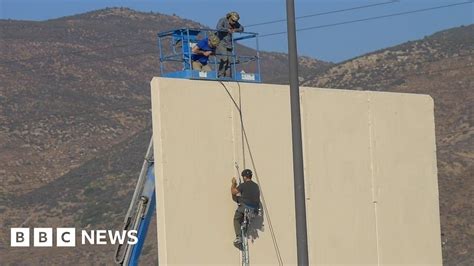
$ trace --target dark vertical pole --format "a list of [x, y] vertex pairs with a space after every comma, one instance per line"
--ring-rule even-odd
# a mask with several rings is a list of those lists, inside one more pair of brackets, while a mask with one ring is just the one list
[[297, 248], [297, 255], [298, 265], [309, 265], [308, 253], [306, 215], [305, 198], [304, 173], [301, 128], [298, 71], [297, 47], [296, 38], [295, 13], [294, 4], [294, 0], [286, 0], [287, 18], [288, 45], [289, 55], [289, 68], [291, 112], [292, 132], [293, 163], [294, 179], [295, 204], [296, 226]]

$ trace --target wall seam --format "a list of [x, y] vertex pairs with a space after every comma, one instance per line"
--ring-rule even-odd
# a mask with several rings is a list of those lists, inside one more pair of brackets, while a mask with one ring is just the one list
[[[306, 218], [306, 224], [310, 224], [313, 219], [311, 209], [311, 191], [312, 185], [311, 178], [309, 178], [309, 164], [307, 163], [308, 153], [309, 153], [305, 148], [309, 141], [307, 139], [307, 124], [310, 124], [307, 122], [306, 109], [306, 95], [305, 90], [303, 87], [300, 91], [300, 111], [302, 142], [303, 160], [304, 186], [305, 196]], [[312, 237], [313, 234], [311, 226], [307, 226], [307, 237], [308, 249], [311, 249]], [[308, 252], [308, 258], [310, 265], [315, 264], [315, 259], [312, 254], [312, 252]]]
[[[239, 183], [242, 182], [240, 174], [238, 170], [238, 168], [240, 165], [239, 151], [238, 145], [239, 147], [238, 141], [237, 130], [238, 126], [236, 125], [237, 123], [241, 124], [241, 122], [237, 121], [236, 115], [237, 116], [239, 116], [239, 120], [241, 121], [241, 111], [238, 110], [236, 111], [235, 105], [231, 102], [229, 103], [230, 109], [231, 125], [232, 137], [233, 155], [234, 163], [233, 167], [235, 167], [237, 176], [235, 177], [237, 178]], [[229, 93], [231, 98], [233, 98], [236, 93], [235, 94], [235, 89], [229, 86], [228, 94]], [[239, 263], [239, 265], [242, 265], [242, 256], [240, 252], [238, 257]], [[240, 87], [238, 92], [239, 96], [239, 106], [240, 104]], [[223, 88], [227, 89], [226, 87]], [[239, 108], [240, 110], [240, 105]]]
[[[234, 164], [238, 164], [238, 157], [236, 145], [237, 145], [235, 123], [235, 114], [234, 107], [231, 103], [229, 104], [230, 108], [231, 127], [232, 135], [233, 153]], [[238, 172], [237, 170], [237, 174], [236, 178], [239, 179], [240, 179], [240, 177]]]
[[374, 207], [375, 227], [376, 245], [377, 261], [377, 265], [381, 265], [380, 262], [380, 252], [379, 239], [378, 216], [378, 211], [377, 206], [378, 202], [375, 190], [376, 183], [375, 178], [375, 168], [374, 151], [375, 147], [373, 118], [372, 116], [371, 101], [370, 94], [371, 93], [367, 92], [368, 117], [369, 142], [370, 169], [371, 177], [371, 185], [372, 203]]

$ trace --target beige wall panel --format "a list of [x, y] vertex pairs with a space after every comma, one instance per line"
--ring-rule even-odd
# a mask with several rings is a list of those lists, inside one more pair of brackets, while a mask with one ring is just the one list
[[307, 190], [307, 213], [308, 235], [310, 250], [310, 261], [321, 265], [336, 264], [368, 265], [377, 263], [377, 254], [374, 207], [372, 202], [369, 143], [367, 93], [336, 90], [327, 90], [304, 88], [302, 96], [302, 118], [304, 139], [305, 175]]
[[[278, 248], [274, 244], [268, 216], [265, 216], [265, 231], [259, 234], [259, 238], [250, 245], [252, 265], [258, 265], [263, 264], [278, 265], [278, 253], [285, 265], [296, 263], [296, 253], [294, 249], [296, 241], [294, 210], [294, 192], [292, 174], [291, 131], [289, 108], [289, 92], [287, 86], [268, 85], [260, 84], [256, 90], [255, 84], [242, 83], [238, 85], [234, 83], [225, 83], [234, 96], [235, 101], [241, 106], [243, 123], [246, 135], [244, 134], [245, 167], [253, 169], [256, 175], [254, 179], [259, 183], [265, 199], [274, 233], [273, 237], [275, 238]], [[236, 144], [237, 155], [242, 153], [241, 139], [242, 133], [237, 109], [234, 109]], [[238, 162], [242, 171], [244, 162], [241, 155]], [[261, 104], [265, 100], [265, 104]]]
[[[240, 252], [231, 244], [234, 236], [232, 224], [233, 215], [236, 205], [230, 198], [230, 179], [237, 174], [233, 163], [237, 161], [242, 171], [243, 166], [240, 118], [238, 110], [222, 85], [215, 82], [160, 79], [155, 78], [152, 83], [152, 101], [154, 113], [153, 120], [156, 164], [158, 219], [158, 235], [160, 262], [164, 264], [198, 264], [239, 265]], [[255, 90], [255, 85], [241, 84], [240, 92], [236, 83], [226, 83], [227, 88], [237, 104], [241, 103], [244, 108], [243, 123], [246, 130], [248, 143], [244, 141], [246, 166], [256, 171], [258, 179], [264, 194], [282, 261], [285, 265], [296, 263], [293, 189], [291, 155], [291, 143], [288, 93], [285, 86], [268, 86]], [[254, 242], [250, 244], [252, 265], [266, 264], [271, 265], [279, 264], [267, 216], [264, 230]], [[261, 101], [266, 98], [273, 99], [262, 107]]]
[[[428, 97], [415, 95], [302, 88], [302, 117], [310, 260], [313, 265], [360, 264], [441, 263], [441, 257], [433, 113], [432, 103]], [[262, 188], [280, 255], [285, 265], [296, 264], [295, 228], [289, 90], [288, 86], [226, 82], [227, 91], [220, 82], [159, 78], [153, 78], [152, 85], [153, 128], [155, 147], [159, 256], [161, 265], [238, 265], [240, 254], [231, 244], [234, 237], [232, 218], [236, 205], [231, 199], [229, 191], [230, 177], [237, 175], [234, 163], [254, 170], [256, 179]], [[250, 247], [251, 265], [277, 265], [278, 261], [268, 217], [264, 219], [265, 229]], [[242, 107], [242, 122], [239, 115], [238, 106]]]
[[154, 145], [157, 200], [159, 254], [160, 264], [199, 264], [204, 265], [217, 264], [226, 265], [235, 264], [236, 253], [232, 248], [232, 224], [233, 206], [229, 194], [230, 182], [229, 173], [233, 173], [233, 152], [231, 117], [231, 107], [225, 94], [215, 92], [216, 86], [205, 86], [207, 82], [197, 83], [204, 86], [195, 86], [192, 81], [182, 81], [178, 85], [170, 79], [156, 79], [152, 81], [152, 93]]
[[385, 264], [442, 264], [441, 249], [437, 175], [433, 100], [427, 95], [370, 93], [371, 126], [372, 141], [374, 164], [374, 174], [376, 187], [377, 215], [380, 255], [380, 263]]

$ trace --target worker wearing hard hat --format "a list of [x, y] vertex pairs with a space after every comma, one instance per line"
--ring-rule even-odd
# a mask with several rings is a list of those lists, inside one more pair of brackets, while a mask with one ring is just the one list
[[252, 181], [253, 172], [249, 169], [242, 170], [241, 176], [243, 177], [244, 182], [238, 185], [236, 179], [232, 177], [231, 193], [233, 197], [238, 197], [238, 207], [235, 212], [233, 221], [236, 238], [233, 242], [235, 246], [240, 248], [243, 240], [241, 232], [240, 227], [244, 219], [244, 213], [246, 208], [254, 212], [258, 212], [260, 205], [260, 190], [259, 185]]
[[243, 32], [244, 30], [243, 26], [238, 22], [240, 18], [239, 14], [236, 12], [229, 12], [226, 16], [220, 19], [217, 24], [216, 28], [218, 32], [217, 35], [220, 39], [220, 43], [217, 48], [217, 58], [219, 62], [219, 66], [218, 77], [230, 77], [231, 73], [227, 73], [230, 67], [230, 63], [232, 52], [232, 33], [237, 32]]
[[192, 49], [192, 65], [193, 69], [199, 71], [208, 72], [212, 70], [208, 63], [209, 56], [212, 54], [215, 54], [216, 48], [220, 41], [218, 37], [214, 34], [210, 34], [209, 36], [199, 41]]

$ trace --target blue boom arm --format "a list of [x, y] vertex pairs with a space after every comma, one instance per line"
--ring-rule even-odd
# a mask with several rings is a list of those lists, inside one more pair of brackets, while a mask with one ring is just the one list
[[122, 265], [138, 265], [138, 263], [145, 240], [149, 225], [155, 211], [155, 180], [153, 154], [153, 144], [151, 140], [150, 142], [135, 190], [133, 197], [123, 224], [123, 231], [136, 230], [138, 241], [132, 245], [126, 242], [117, 246], [115, 257], [115, 263]]

